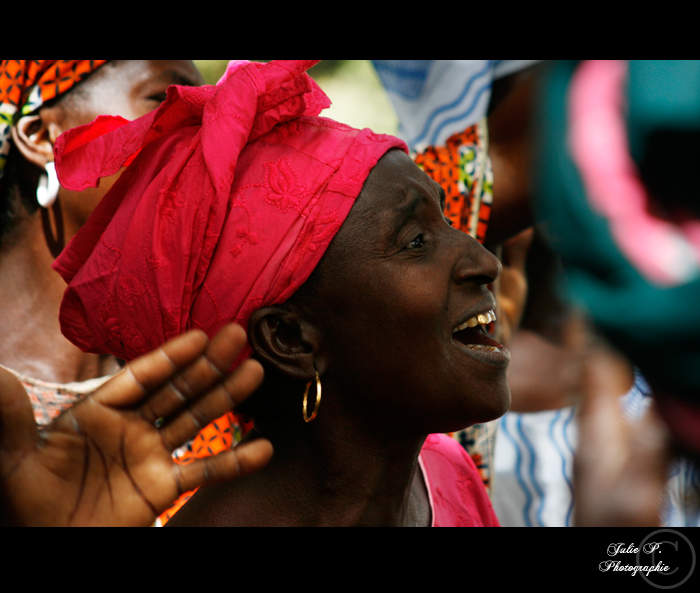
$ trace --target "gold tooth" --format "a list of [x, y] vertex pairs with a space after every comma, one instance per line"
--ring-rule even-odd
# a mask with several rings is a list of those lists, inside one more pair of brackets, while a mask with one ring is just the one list
[[458, 326], [453, 332], [460, 331], [466, 329], [467, 327], [471, 328], [475, 327], [480, 324], [485, 325], [491, 322], [496, 320], [495, 312], [492, 309], [484, 314], [479, 314], [469, 319], [464, 323]]

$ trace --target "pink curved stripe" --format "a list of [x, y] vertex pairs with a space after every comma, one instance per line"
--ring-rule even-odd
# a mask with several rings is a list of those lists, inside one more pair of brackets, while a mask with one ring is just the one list
[[579, 170], [591, 203], [595, 210], [608, 219], [613, 237], [625, 256], [649, 280], [660, 285], [675, 285], [686, 281], [697, 273], [700, 260], [700, 223], [689, 223], [680, 227], [652, 216], [647, 210], [648, 194], [639, 177], [636, 166], [629, 154], [624, 113], [624, 84], [628, 68], [624, 61], [583, 61], [573, 76], [568, 99], [570, 122], [568, 141], [572, 156]]

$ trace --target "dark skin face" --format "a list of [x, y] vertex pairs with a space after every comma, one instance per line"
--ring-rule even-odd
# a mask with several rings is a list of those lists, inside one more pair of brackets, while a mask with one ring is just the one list
[[[262, 393], [266, 403], [256, 408], [255, 427], [245, 440], [254, 440], [258, 433], [270, 439], [276, 452], [268, 466], [242, 482], [200, 489], [168, 525], [426, 525], [431, 521], [428, 496], [421, 472], [417, 471], [417, 457], [428, 433], [450, 431], [498, 417], [509, 408], [510, 395], [506, 379], [509, 352], [476, 328], [453, 335], [453, 330], [467, 319], [495, 308], [495, 299], [486, 286], [500, 275], [501, 266], [497, 258], [468, 235], [451, 227], [444, 217], [439, 186], [424, 174], [404, 152], [393, 150], [384, 155], [371, 172], [348, 217], [326, 251], [311, 280], [283, 305], [264, 307], [252, 313], [247, 337], [267, 369]], [[319, 371], [323, 394], [316, 420], [304, 424], [301, 407], [304, 385]]]
[[[470, 317], [495, 309], [495, 299], [486, 286], [497, 278], [502, 268], [498, 259], [470, 236], [451, 227], [443, 215], [442, 190], [405, 153], [394, 149], [385, 155], [371, 172], [349, 216], [328, 249], [317, 270], [319, 279], [312, 311], [316, 326], [322, 328], [319, 364], [325, 366], [324, 383], [343, 385], [345, 408], [351, 413], [372, 418], [385, 427], [403, 426], [410, 432], [446, 432], [499, 417], [508, 410], [510, 396], [505, 374], [509, 358], [507, 350], [476, 329], [456, 335], [452, 331]], [[467, 343], [478, 343], [494, 351], [461, 343], [456, 337]]]

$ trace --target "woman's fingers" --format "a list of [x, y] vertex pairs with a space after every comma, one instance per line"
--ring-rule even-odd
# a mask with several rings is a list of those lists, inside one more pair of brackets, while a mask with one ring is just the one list
[[160, 418], [167, 419], [192, 401], [196, 400], [218, 382], [226, 376], [230, 367], [246, 343], [246, 336], [243, 328], [233, 323], [224, 327], [211, 339], [202, 355], [174, 376], [156, 393], [144, 402], [140, 412], [148, 422], [154, 422]]
[[193, 436], [208, 424], [234, 408], [256, 390], [262, 382], [264, 373], [261, 364], [255, 360], [247, 359], [237, 369], [203, 397], [191, 403], [176, 415], [161, 428], [161, 437], [165, 445], [172, 451]]
[[208, 343], [207, 335], [198, 330], [194, 330], [171, 340], [159, 348], [129, 363], [123, 370], [97, 390], [93, 397], [96, 402], [113, 407], [127, 407], [135, 405], [174, 376], [181, 369], [192, 363], [203, 354]]
[[114, 407], [128, 407], [141, 403], [141, 413], [148, 423], [171, 416], [190, 401], [199, 397], [218, 381], [222, 379], [245, 344], [246, 338], [244, 330], [237, 324], [226, 325], [210, 342], [202, 331], [195, 330], [175, 338], [152, 352], [129, 363], [126, 368], [96, 392], [94, 398], [97, 402]]
[[261, 439], [240, 445], [234, 449], [184, 465], [173, 465], [180, 494], [206, 484], [210, 484], [239, 478], [259, 470], [269, 462], [273, 452], [272, 444], [267, 439]]
[[228, 374], [228, 370], [246, 343], [246, 333], [239, 325], [229, 324], [209, 341], [202, 332], [193, 331], [174, 339], [155, 351], [130, 363], [127, 368], [99, 390], [96, 399], [101, 403], [121, 408], [141, 402], [140, 413], [150, 424], [162, 418], [164, 423], [160, 431], [164, 444], [171, 451], [180, 446], [208, 424], [232, 409], [251, 394], [262, 383], [263, 369], [257, 361], [245, 360], [233, 374]]

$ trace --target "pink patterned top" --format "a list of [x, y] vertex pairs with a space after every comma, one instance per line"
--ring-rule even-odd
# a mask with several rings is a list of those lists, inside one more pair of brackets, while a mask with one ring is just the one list
[[62, 384], [44, 381], [24, 375], [10, 368], [0, 365], [3, 368], [16, 376], [24, 387], [32, 404], [36, 423], [40, 428], [48, 425], [66, 409], [74, 405], [92, 393], [112, 377], [105, 376], [85, 381]]
[[419, 457], [419, 463], [422, 470], [429, 496], [432, 513], [432, 527], [496, 527], [500, 525], [493, 509], [480, 475], [472, 459], [454, 439], [442, 434], [432, 434], [427, 438]]

